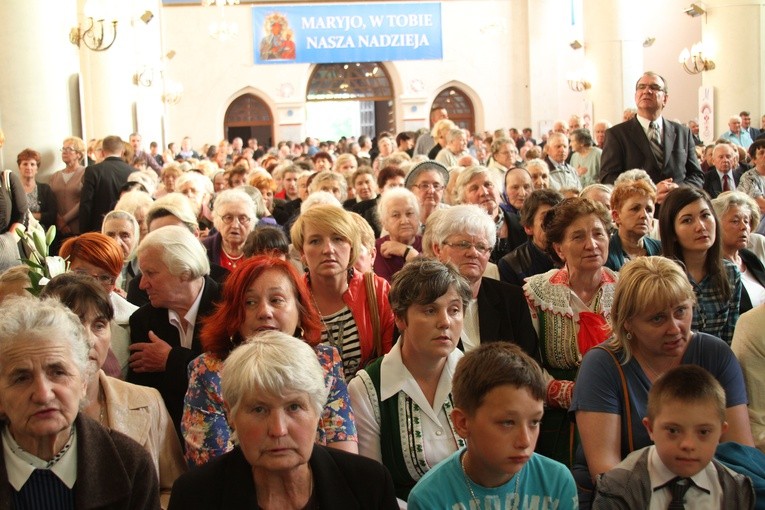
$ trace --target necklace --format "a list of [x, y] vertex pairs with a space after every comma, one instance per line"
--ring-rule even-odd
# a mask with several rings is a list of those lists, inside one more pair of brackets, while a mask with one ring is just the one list
[[641, 367], [645, 366], [652, 375], [654, 380], [658, 378], [676, 365], [673, 359], [667, 368], [660, 372], [658, 372], [648, 363], [647, 359], [644, 358], [642, 362], [640, 362]]
[[[473, 483], [467, 474], [464, 461], [466, 455], [464, 453], [460, 459], [460, 464], [465, 482], [471, 496], [471, 501], [476, 509], [480, 509], [480, 500], [475, 494], [472, 486]], [[521, 473], [523, 469], [522, 467], [515, 475], [514, 499], [516, 507], [519, 505], [519, 484]]]
[[237, 268], [237, 263], [244, 255], [244, 253], [240, 254], [239, 256], [235, 257], [229, 254], [225, 249], [221, 247], [221, 249], [226, 256], [229, 260], [233, 269]]
[[[327, 341], [330, 345], [336, 348], [342, 359], [343, 351], [343, 344], [345, 323], [341, 321], [334, 321], [329, 324], [325, 321], [325, 317], [320, 310], [314, 295], [311, 293], [312, 299], [324, 328], [326, 333]], [[333, 316], [337, 314], [329, 314]]]

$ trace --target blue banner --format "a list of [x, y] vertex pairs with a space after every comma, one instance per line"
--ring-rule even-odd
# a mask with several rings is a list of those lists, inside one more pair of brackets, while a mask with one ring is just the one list
[[252, 8], [255, 64], [277, 63], [331, 63], [442, 59], [441, 5], [437, 2], [414, 3], [392, 2], [387, 3], [297, 5], [276, 5]]

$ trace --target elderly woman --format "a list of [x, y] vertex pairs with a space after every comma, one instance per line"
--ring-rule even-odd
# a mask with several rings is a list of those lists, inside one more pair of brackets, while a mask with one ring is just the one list
[[428, 470], [463, 446], [464, 442], [457, 434], [450, 419], [451, 405], [451, 379], [462, 352], [456, 349], [462, 329], [464, 311], [470, 299], [470, 290], [466, 281], [452, 268], [428, 259], [421, 259], [406, 265], [396, 276], [389, 296], [401, 336], [389, 353], [371, 363], [350, 382], [349, 389], [359, 432], [359, 452], [384, 464], [392, 473], [397, 496], [405, 501], [412, 487]]
[[154, 193], [154, 198], [159, 198], [173, 192], [177, 191], [176, 186], [177, 180], [184, 174], [179, 164], [175, 163], [169, 163], [163, 167], [161, 175], [161, 181], [162, 185], [161, 188]]
[[600, 168], [600, 162], [602, 151], [603, 150], [595, 146], [595, 143], [588, 129], [575, 129], [569, 135], [571, 154], [570, 164], [575, 168], [583, 187], [599, 182]]
[[38, 172], [41, 159], [40, 153], [31, 149], [26, 149], [17, 155], [17, 164], [23, 189], [26, 195], [29, 211], [34, 218], [42, 225], [45, 230], [50, 226], [56, 224], [58, 209], [56, 197], [48, 184], [40, 183], [35, 180]]
[[467, 150], [467, 137], [462, 129], [456, 127], [447, 131], [445, 138], [446, 144], [444, 148], [436, 155], [435, 160], [447, 168], [454, 166], [459, 166], [459, 162], [462, 157], [469, 154]]
[[548, 189], [550, 186], [550, 172], [549, 167], [545, 161], [537, 157], [538, 158], [533, 158], [527, 161], [526, 167], [532, 178], [532, 182], [534, 190], [541, 189]]
[[495, 223], [497, 241], [492, 250], [490, 258], [491, 262], [495, 263], [509, 252], [526, 242], [527, 237], [517, 215], [511, 215], [500, 208], [500, 187], [494, 171], [482, 166], [472, 166], [462, 171], [456, 182], [457, 196], [458, 203], [479, 205]]
[[84, 403], [91, 344], [77, 316], [58, 301], [52, 299], [16, 298], [4, 302], [0, 314], [0, 410], [3, 417], [1, 440], [4, 445], [0, 470], [5, 479], [0, 486], [0, 498], [8, 508], [42, 508], [41, 501], [58, 503], [55, 508], [112, 508], [146, 510], [159, 508], [159, 483], [150, 454], [133, 440], [118, 432], [103, 427], [80, 410]]
[[309, 187], [309, 194], [318, 191], [325, 191], [333, 194], [341, 204], [347, 199], [347, 180], [343, 175], [330, 171], [323, 171], [314, 175]]
[[538, 452], [571, 466], [575, 435], [566, 412], [569, 406], [576, 376], [583, 354], [609, 337], [607, 321], [609, 317], [617, 275], [604, 266], [607, 257], [610, 220], [607, 210], [600, 204], [587, 199], [571, 198], [564, 201], [545, 215], [544, 227], [548, 253], [561, 268], [529, 277], [523, 286], [541, 347], [542, 366], [550, 376], [547, 391], [547, 406], [537, 447]]
[[424, 161], [415, 165], [406, 177], [405, 183], [405, 187], [414, 193], [417, 198], [419, 206], [420, 221], [421, 225], [425, 225], [430, 215], [436, 210], [447, 207], [447, 205], [442, 203], [445, 187], [449, 180], [449, 173], [446, 167], [435, 161]]
[[712, 202], [716, 215], [720, 220], [722, 239], [722, 251], [723, 257], [736, 265], [741, 275], [742, 288], [739, 311], [743, 313], [765, 302], [765, 266], [756, 254], [747, 249], [752, 230], [759, 222], [760, 214], [756, 202], [747, 194], [736, 191], [722, 192]]
[[[354, 190], [354, 198], [347, 199], [342, 206], [348, 210], [355, 210], [355, 207], [363, 202], [374, 200], [378, 197], [377, 186], [375, 179], [375, 175], [371, 167], [365, 166], [355, 171], [350, 177], [349, 180]], [[362, 205], [363, 209], [367, 207], [369, 203]]]
[[201, 333], [202, 346], [205, 352], [189, 365], [189, 387], [186, 394], [181, 428], [186, 444], [186, 458], [191, 466], [202, 465], [234, 448], [220, 387], [220, 373], [232, 350], [263, 331], [276, 330], [300, 337], [313, 348], [323, 370], [326, 384], [330, 392], [322, 406], [321, 419], [315, 435], [317, 443], [357, 453], [356, 431], [347, 390], [342, 371], [342, 359], [335, 348], [320, 344], [322, 323], [305, 287], [292, 265], [283, 260], [268, 256], [258, 256], [245, 261], [232, 273], [224, 287], [222, 298], [214, 313], [205, 320]]
[[257, 220], [254, 203], [244, 191], [235, 189], [221, 191], [216, 198], [213, 206], [214, 218], [214, 224], [217, 231], [214, 235], [209, 236], [203, 241], [210, 263], [219, 265], [230, 271], [236, 268], [244, 256], [243, 247]]
[[113, 209], [119, 211], [124, 211], [130, 213], [138, 223], [139, 227], [139, 243], [145, 237], [148, 232], [148, 225], [146, 221], [146, 216], [149, 209], [153, 205], [153, 200], [149, 194], [144, 191], [134, 190], [123, 193]]
[[521, 288], [485, 276], [490, 250], [494, 244], [496, 233], [493, 224], [481, 208], [473, 205], [458, 205], [437, 213], [428, 224], [428, 242], [435, 258], [446, 264], [454, 266], [471, 287], [471, 299], [466, 308], [460, 348], [466, 352], [478, 347], [482, 342], [507, 341], [517, 344], [539, 362], [539, 352], [536, 336]]
[[757, 203], [761, 211], [765, 209], [765, 139], [760, 139], [751, 144], [748, 151], [754, 167], [744, 173], [741, 177], [738, 185], [737, 190], [745, 193], [754, 199]]
[[214, 194], [214, 189], [210, 180], [202, 174], [191, 171], [180, 176], [176, 182], [176, 188], [178, 192], [186, 196], [190, 202], [195, 213], [200, 230], [207, 230], [213, 228], [213, 216], [210, 207], [211, 198]]
[[708, 196], [702, 189], [683, 186], [670, 191], [660, 209], [659, 225], [663, 256], [682, 262], [695, 293], [697, 306], [693, 310], [692, 329], [719, 337], [730, 344], [739, 312], [742, 285], [740, 273], [733, 262], [723, 258], [721, 229]]
[[63, 235], [79, 234], [79, 208], [83, 177], [85, 168], [82, 164], [86, 149], [83, 139], [76, 137], [69, 137], [64, 140], [61, 149], [61, 157], [66, 167], [54, 173], [49, 180], [49, 185], [56, 198], [58, 208], [56, 222], [57, 230]]
[[718, 338], [704, 333], [694, 332], [691, 323], [695, 298], [694, 291], [683, 270], [676, 262], [663, 257], [651, 256], [629, 261], [621, 270], [611, 309], [613, 336], [601, 347], [593, 349], [583, 358], [569, 412], [575, 417], [581, 441], [574, 473], [580, 486], [586, 486], [597, 475], [613, 468], [630, 452], [652, 444], [648, 432], [641, 422], [646, 413], [648, 392], [655, 381], [668, 370], [681, 364], [699, 365], [716, 377], [726, 391], [728, 429], [720, 441], [733, 441], [747, 445], [753, 445], [747, 410], [747, 398], [741, 369], [730, 348]]
[[504, 176], [504, 180], [505, 186], [502, 195], [502, 203], [500, 203], [500, 207], [507, 212], [519, 216], [524, 203], [527, 197], [531, 194], [534, 189], [531, 176], [527, 169], [520, 167], [510, 167]]
[[44, 288], [41, 296], [57, 298], [78, 316], [90, 339], [90, 361], [95, 364], [95, 370], [89, 374], [85, 395], [87, 403], [84, 412], [107, 428], [123, 433], [143, 446], [151, 455], [159, 480], [163, 508], [167, 508], [172, 484], [186, 469], [180, 443], [174, 429], [173, 424], [160, 395], [155, 389], [132, 384], [107, 376], [103, 370], [112, 339], [109, 324], [114, 317], [112, 306], [108, 295], [94, 278], [76, 273], [66, 273], [53, 278]]
[[397, 509], [390, 473], [380, 465], [360, 456], [315, 444], [315, 434], [329, 390], [326, 385], [325, 375], [313, 349], [306, 343], [279, 331], [267, 331], [235, 349], [228, 357], [221, 373], [221, 391], [232, 428], [236, 433], [238, 444], [233, 450], [206, 465], [181, 476], [173, 487], [170, 510], [253, 508], [269, 509], [302, 508], [324, 508]]
[[89, 275], [96, 279], [107, 294], [113, 308], [112, 318], [110, 322], [110, 331], [111, 343], [109, 362], [106, 368], [107, 375], [123, 379], [127, 376], [130, 337], [129, 332], [129, 318], [138, 308], [116, 292], [115, 282], [123, 267], [123, 253], [114, 240], [100, 233], [91, 232], [65, 240], [61, 247], [60, 256], [67, 259], [70, 271]]
[[420, 230], [420, 217], [417, 199], [413, 193], [403, 188], [397, 188], [388, 191], [382, 195], [378, 205], [378, 214], [382, 227], [388, 234], [376, 240], [376, 251], [378, 255], [375, 260], [374, 267], [374, 273], [388, 281], [403, 267], [405, 263], [418, 257], [422, 249]]
[[371, 273], [361, 274], [352, 268], [358, 256], [360, 240], [356, 224], [348, 212], [339, 207], [331, 205], [318, 205], [300, 214], [291, 231], [292, 245], [300, 254], [306, 273], [304, 277], [325, 328], [322, 334], [322, 341], [336, 347], [342, 356], [345, 376], [348, 380], [370, 361], [388, 352], [392, 346], [393, 334], [393, 316], [387, 296], [390, 285], [387, 281]]
[[609, 244], [609, 253], [606, 266], [615, 271], [619, 271], [626, 261], [642, 256], [661, 255], [661, 242], [648, 236], [653, 228], [656, 193], [647, 181], [643, 180], [621, 182], [615, 186], [611, 195], [611, 206], [612, 217], [617, 229], [611, 236]]
[[139, 272], [137, 261], [135, 255], [140, 235], [140, 227], [138, 222], [129, 212], [114, 210], [106, 214], [103, 221], [101, 233], [113, 239], [119, 246], [123, 255], [123, 266], [119, 280], [119, 286], [123, 291], [127, 291], [129, 285], [132, 280]]

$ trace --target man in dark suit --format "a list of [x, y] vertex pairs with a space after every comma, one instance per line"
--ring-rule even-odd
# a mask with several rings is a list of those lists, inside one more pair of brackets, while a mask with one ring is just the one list
[[142, 272], [140, 287], [148, 293], [150, 303], [141, 307], [130, 317], [131, 351], [128, 381], [134, 383], [156, 388], [161, 394], [181, 440], [180, 429], [184, 397], [188, 386], [187, 371], [188, 363], [203, 352], [199, 338], [201, 319], [210, 314], [220, 293], [218, 284], [208, 276], [210, 266], [204, 248], [187, 228], [179, 226], [166, 226], [149, 233], [138, 247], [137, 257]]
[[100, 232], [104, 215], [110, 211], [118, 199], [120, 189], [127, 181], [128, 176], [135, 170], [122, 159], [124, 151], [124, 143], [119, 136], [107, 136], [103, 142], [103, 153], [105, 158], [102, 162], [87, 167], [84, 171], [79, 212], [80, 228], [80, 233], [93, 232]]
[[636, 85], [635, 101], [637, 106], [636, 116], [607, 130], [601, 160], [601, 182], [612, 185], [620, 173], [636, 167], [645, 170], [657, 186], [657, 203], [661, 203], [668, 192], [679, 184], [688, 184], [702, 187], [704, 176], [695, 153], [695, 145], [690, 130], [681, 124], [662, 118], [662, 112], [668, 100], [668, 92], [666, 82], [659, 74], [647, 72], [641, 76]]
[[737, 158], [737, 151], [731, 143], [719, 143], [714, 147], [713, 154], [713, 159], [714, 167], [710, 171], [706, 173], [703, 185], [703, 189], [709, 194], [712, 199], [716, 198], [722, 191], [735, 191], [738, 185], [740, 174], [734, 173], [734, 162]]

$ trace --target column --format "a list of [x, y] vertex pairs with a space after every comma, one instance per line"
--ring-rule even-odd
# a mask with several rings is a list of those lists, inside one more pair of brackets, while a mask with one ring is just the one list
[[69, 30], [76, 25], [76, 0], [58, 0], [54, 2], [34, 0], [5, 0], [0, 3], [0, 57], [4, 65], [0, 77], [0, 125], [7, 138], [5, 146], [0, 153], [2, 168], [16, 169], [16, 154], [29, 146], [42, 154], [41, 180], [47, 180], [45, 176], [64, 166], [61, 161], [59, 149], [64, 138], [74, 135], [82, 136], [82, 125], [80, 119], [78, 73], [79, 68], [77, 48], [69, 43]]
[[585, 55], [593, 70], [592, 89], [588, 92], [593, 102], [593, 122], [604, 118], [614, 123], [621, 122], [623, 112], [625, 108], [634, 106], [634, 83], [643, 71], [644, 64], [642, 43], [644, 39], [640, 10], [644, 4], [630, 0], [617, 0], [605, 2], [598, 0], [583, 0], [583, 19]]
[[702, 41], [706, 51], [715, 63], [715, 69], [701, 73], [703, 86], [712, 86], [715, 90], [715, 131], [718, 135], [728, 130], [727, 122], [729, 117], [743, 110], [751, 111], [753, 125], [758, 128], [760, 118], [765, 112], [765, 92], [763, 88], [765, 81], [765, 47], [765, 0], [709, 0], [705, 3], [707, 11], [702, 20]]

